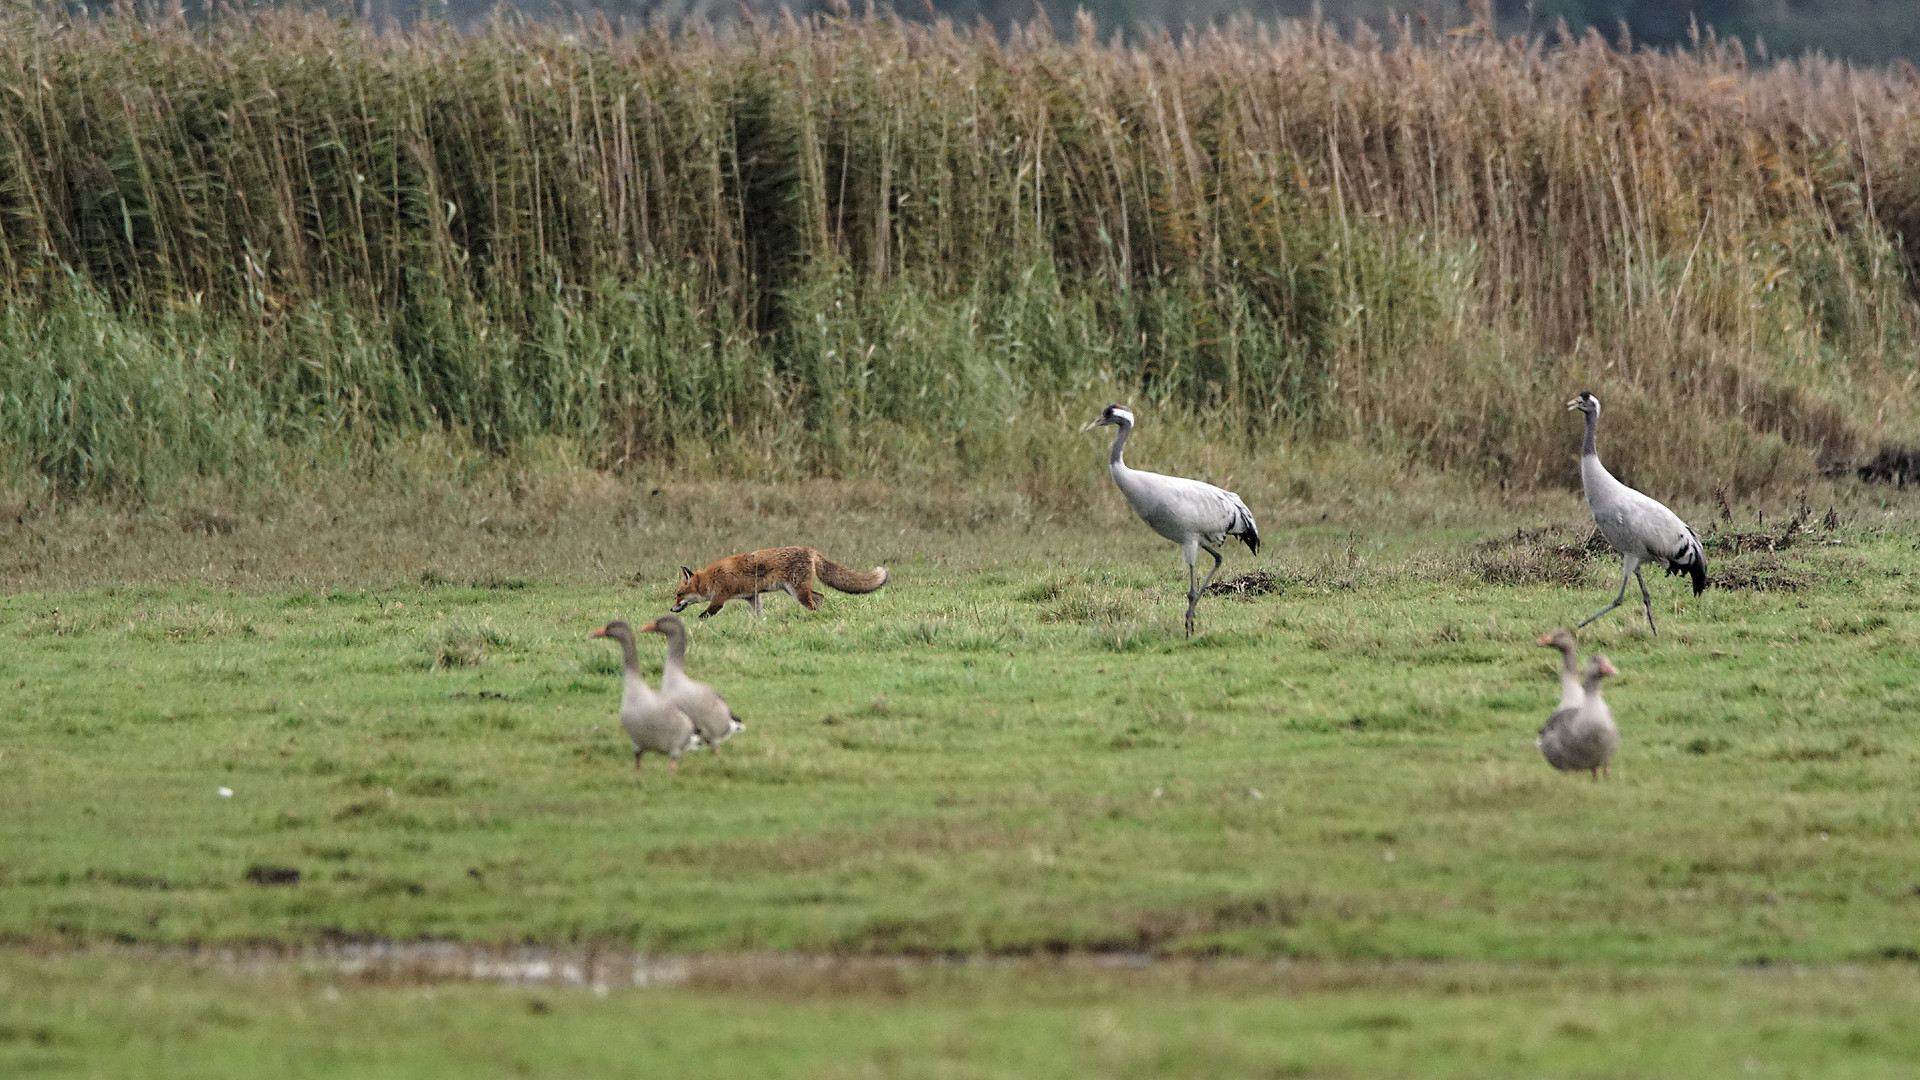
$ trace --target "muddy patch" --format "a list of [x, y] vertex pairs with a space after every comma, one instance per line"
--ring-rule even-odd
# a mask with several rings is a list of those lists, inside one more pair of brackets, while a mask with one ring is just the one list
[[1256, 570], [1214, 582], [1207, 587], [1205, 594], [1211, 596], [1229, 596], [1244, 599], [1251, 599], [1280, 592], [1286, 580], [1266, 569]]
[[1468, 555], [1468, 568], [1473, 575], [1486, 584], [1511, 586], [1530, 585], [1576, 586], [1585, 583], [1590, 558], [1610, 551], [1596, 530], [1591, 530], [1584, 537], [1577, 531], [1548, 526], [1532, 529], [1516, 529], [1513, 535], [1492, 537], [1474, 544]]

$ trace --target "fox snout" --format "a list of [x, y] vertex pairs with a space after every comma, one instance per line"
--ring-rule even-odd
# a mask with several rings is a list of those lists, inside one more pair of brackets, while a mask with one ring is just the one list
[[676, 597], [669, 610], [674, 613], [678, 613], [692, 603], [696, 602], [700, 598], [690, 595]]

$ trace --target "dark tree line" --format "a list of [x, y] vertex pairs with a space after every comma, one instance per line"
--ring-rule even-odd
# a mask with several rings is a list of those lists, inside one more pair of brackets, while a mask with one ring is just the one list
[[[1684, 47], [1698, 32], [1738, 38], [1754, 56], [1789, 57], [1814, 51], [1868, 65], [1920, 59], [1920, 0], [1490, 0], [1500, 32], [1552, 35], [1563, 21], [1575, 34], [1591, 28], [1617, 42], [1623, 29], [1635, 44], [1658, 48]], [[1422, 32], [1459, 28], [1475, 21], [1469, 0], [895, 0], [890, 6], [909, 19], [944, 17], [966, 27], [983, 20], [1002, 30], [1044, 14], [1058, 34], [1070, 33], [1081, 8], [1094, 17], [1103, 34], [1201, 26], [1242, 14], [1262, 19], [1319, 17], [1348, 33], [1363, 22], [1382, 32], [1395, 18], [1410, 18]], [[772, 16], [785, 7], [797, 13], [832, 10], [841, 0], [517, 0], [517, 10], [533, 18], [600, 14], [629, 24], [696, 19], [725, 22], [745, 9]], [[461, 26], [478, 25], [500, 0], [318, 0], [325, 6], [383, 19], [441, 18]], [[189, 14], [205, 9], [209, 0], [183, 0]], [[866, 0], [846, 0], [856, 10], [864, 10]], [[149, 0], [161, 7], [177, 0]]]

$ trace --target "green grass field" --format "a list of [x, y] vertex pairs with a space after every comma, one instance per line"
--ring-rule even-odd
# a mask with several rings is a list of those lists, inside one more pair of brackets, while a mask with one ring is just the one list
[[[1920, 793], [1912, 782], [1920, 707], [1917, 533], [1896, 520], [1815, 533], [1779, 556], [1710, 552], [1718, 570], [1770, 587], [1688, 595], [1678, 580], [1655, 582], [1659, 637], [1624, 607], [1582, 637], [1621, 669], [1605, 690], [1624, 732], [1610, 782], [1552, 773], [1531, 745], [1559, 690], [1540, 632], [1578, 620], [1611, 596], [1614, 561], [1552, 562], [1540, 543], [1488, 549], [1449, 529], [1276, 529], [1261, 560], [1235, 552], [1228, 571], [1273, 570], [1278, 594], [1203, 601], [1199, 636], [1180, 639], [1183, 575], [1174, 550], [1141, 530], [992, 529], [958, 539], [830, 548], [850, 564], [893, 563], [892, 584], [809, 615], [781, 596], [758, 623], [739, 605], [695, 629], [688, 668], [724, 690], [750, 727], [721, 751], [635, 776], [617, 719], [617, 652], [585, 634], [609, 618], [663, 611], [676, 549], [555, 582], [435, 571], [367, 586], [39, 586], [0, 599], [0, 934], [24, 947], [0, 962], [0, 1073], [161, 1076], [188, 1051], [200, 1075], [415, 1075], [443, 1070], [447, 1045], [502, 1074], [572, 1075], [648, 1054], [666, 1075], [1895, 1075], [1919, 1047], [1897, 1022], [1920, 1000]], [[547, 944], [713, 957], [714, 971], [680, 987], [613, 991], [374, 985], [299, 967], [250, 973], [194, 960], [190, 945], [365, 939]], [[772, 954], [991, 959], [983, 968], [853, 966], [837, 975], [726, 973], [725, 958]], [[1145, 971], [1048, 960], [1110, 953], [1163, 958]]]
[[1920, 1048], [1910, 1017], [1920, 1005], [1920, 979], [1911, 965], [1749, 971], [1480, 965], [1169, 963], [1138, 970], [1071, 962], [931, 969], [820, 964], [716, 966], [678, 987], [593, 991], [472, 984], [369, 984], [300, 969], [241, 974], [200, 966], [88, 956], [52, 961], [0, 955], [0, 1065], [9, 1075], [361, 1077], [487, 1076], [1164, 1078], [1271, 1077], [1906, 1077]]

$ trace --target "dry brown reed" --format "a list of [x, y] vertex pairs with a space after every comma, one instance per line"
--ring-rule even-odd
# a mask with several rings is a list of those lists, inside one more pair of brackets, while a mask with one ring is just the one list
[[[197, 30], [122, 16], [71, 20], [13, 12], [0, 53], [0, 337], [35, 361], [0, 384], [23, 408], [0, 437], [14, 480], [152, 487], [156, 476], [235, 477], [227, 447], [375, 446], [437, 427], [495, 451], [558, 437], [614, 469], [651, 461], [718, 475], [979, 475], [1083, 468], [1084, 449], [1056, 431], [1108, 398], [1136, 396], [1169, 431], [1243, 457], [1283, 439], [1343, 440], [1513, 488], [1573, 483], [1576, 430], [1558, 404], [1585, 386], [1606, 400], [1605, 454], [1622, 478], [1680, 496], [1772, 489], [1852, 459], [1864, 441], [1915, 431], [1911, 239], [1920, 235], [1920, 157], [1913, 78], [1810, 59], [1761, 67], [1711, 39], [1677, 55], [1624, 51], [1602, 40], [1503, 40], [1480, 29], [1426, 37], [1411, 24], [1346, 41], [1317, 25], [1239, 23], [1182, 38], [1103, 44], [1089, 19], [1068, 42], [1037, 25], [1003, 39], [942, 24], [823, 15], [669, 34], [498, 20], [472, 36], [428, 26], [382, 35], [312, 13], [232, 15]], [[100, 320], [122, 323], [132, 344], [88, 345]], [[79, 295], [95, 315], [65, 322], [47, 316]]]

